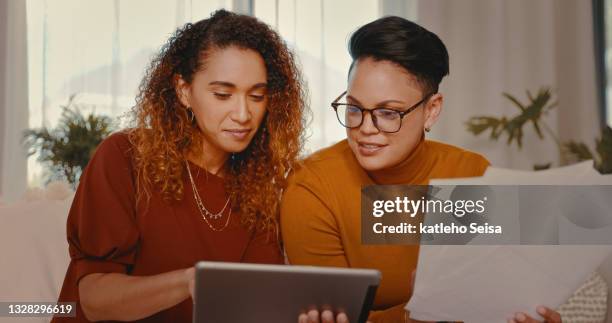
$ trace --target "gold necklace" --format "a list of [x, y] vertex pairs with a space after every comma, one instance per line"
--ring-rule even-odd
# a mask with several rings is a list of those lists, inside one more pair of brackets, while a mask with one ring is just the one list
[[199, 211], [202, 217], [209, 226], [211, 230], [218, 232], [223, 231], [228, 225], [230, 221], [232, 211], [230, 206], [228, 217], [223, 227], [219, 228], [214, 227], [209, 221], [207, 217], [209, 217], [212, 219], [218, 219], [222, 217], [225, 210], [229, 204], [229, 196], [223, 208], [219, 212], [215, 213], [210, 212], [204, 205], [197, 189], [191, 173], [189, 164], [186, 159], [186, 166], [188, 174], [191, 184], [194, 195], [194, 198]]

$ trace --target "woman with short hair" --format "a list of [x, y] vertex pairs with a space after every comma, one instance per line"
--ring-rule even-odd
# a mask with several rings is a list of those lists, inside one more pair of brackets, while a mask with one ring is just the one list
[[[349, 51], [353, 60], [348, 75], [348, 88], [332, 104], [340, 124], [346, 128], [347, 139], [315, 153], [306, 159], [291, 177], [289, 186], [284, 194], [281, 209], [281, 226], [288, 259], [291, 264], [365, 268], [381, 270], [382, 278], [369, 319], [373, 322], [410, 322], [409, 314], [403, 309], [410, 298], [412, 275], [417, 265], [419, 245], [363, 245], [361, 233], [361, 188], [368, 185], [400, 184], [427, 185], [431, 179], [482, 176], [490, 163], [482, 155], [450, 145], [426, 139], [426, 134], [435, 124], [442, 110], [444, 98], [438, 91], [439, 84], [449, 71], [449, 57], [445, 46], [435, 34], [416, 24], [403, 18], [390, 16], [378, 19], [361, 27], [351, 35], [349, 42]], [[559, 322], [559, 313], [543, 308], [543, 317], [549, 322]]]

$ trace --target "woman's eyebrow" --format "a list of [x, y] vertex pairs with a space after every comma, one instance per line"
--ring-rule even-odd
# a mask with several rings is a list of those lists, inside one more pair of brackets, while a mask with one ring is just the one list
[[225, 87], [236, 88], [236, 85], [232, 83], [223, 81], [213, 81], [208, 84], [210, 85], [216, 85]]
[[358, 104], [361, 105], [362, 105], [360, 101], [356, 98], [350, 95], [347, 95], [347, 100], [349, 100], [353, 101]]
[[[230, 82], [222, 81], [213, 81], [209, 83], [209, 86], [219, 86], [226, 87], [234, 89], [238, 87], [234, 84]], [[267, 88], [267, 83], [261, 82], [263, 83], [258, 83], [254, 85], [249, 89], [251, 90], [256, 90], [262, 88]]]
[[251, 90], [255, 90], [263, 88], [265, 89], [269, 86], [268, 85], [267, 83], [258, 83], [254, 85], [251, 88]]
[[[382, 106], [386, 105], [390, 103], [405, 104], [407, 104], [403, 101], [399, 100], [386, 100], [376, 104], [375, 106]], [[350, 95], [348, 95], [347, 98], [355, 102], [360, 105], [362, 105], [360, 101], [354, 97]]]
[[381, 102], [380, 101], [377, 105], [377, 106], [381, 106], [386, 105], [390, 103], [405, 104], [407, 104], [403, 101], [399, 100], [386, 100]]

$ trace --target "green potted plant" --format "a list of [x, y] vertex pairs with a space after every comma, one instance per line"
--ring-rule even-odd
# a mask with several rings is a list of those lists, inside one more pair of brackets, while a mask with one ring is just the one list
[[[601, 135], [595, 142], [595, 154], [590, 149], [585, 143], [575, 141], [561, 142], [557, 134], [546, 123], [542, 117], [557, 106], [557, 101], [552, 101], [553, 95], [551, 88], [543, 87], [534, 95], [527, 90], [528, 103], [523, 103], [514, 96], [507, 93], [502, 93], [519, 111], [513, 116], [473, 116], [466, 123], [467, 130], [477, 136], [489, 130], [489, 138], [496, 141], [505, 135], [507, 145], [511, 146], [514, 142], [521, 150], [524, 128], [527, 124], [531, 125], [540, 139], [545, 139], [544, 133], [548, 134], [554, 141], [559, 151], [559, 164], [564, 165], [585, 160], [594, 160], [594, 167], [602, 174], [612, 174], [612, 130], [609, 126], [602, 129]], [[541, 165], [534, 165], [534, 170], [550, 168], [552, 163]]]
[[75, 94], [69, 98], [67, 105], [62, 106], [62, 114], [57, 126], [52, 129], [42, 128], [26, 130], [24, 134], [24, 143], [28, 149], [28, 155], [39, 152], [38, 161], [47, 164], [52, 177], [63, 177], [74, 186], [78, 183], [81, 173], [86, 166], [100, 142], [112, 132], [113, 126], [112, 119], [106, 116], [102, 116], [91, 113], [84, 115], [75, 102]]

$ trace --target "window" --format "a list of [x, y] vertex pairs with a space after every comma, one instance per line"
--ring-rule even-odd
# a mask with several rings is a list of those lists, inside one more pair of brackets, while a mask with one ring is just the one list
[[333, 110], [330, 105], [331, 101], [346, 89], [347, 72], [351, 61], [347, 48], [347, 43], [350, 33], [362, 25], [379, 17], [379, 1], [367, 0], [338, 0], [330, 1], [282, 0], [254, 0], [254, 15], [277, 29], [296, 54], [309, 90], [312, 121], [308, 130], [309, 138], [306, 147], [306, 151], [313, 151], [342, 139], [345, 135], [345, 130], [337, 121]]
[[612, 79], [612, 0], [593, 0], [593, 8], [595, 32], [596, 60], [599, 72], [598, 79], [600, 99], [602, 102], [602, 108], [603, 110], [601, 114], [605, 124], [612, 127], [612, 83], [610, 82]]
[[[208, 17], [211, 12], [219, 8], [232, 9], [232, 0], [213, 0], [201, 1], [179, 0], [169, 1], [165, 0], [95, 1], [67, 0], [58, 1], [44, 0], [28, 0], [27, 5], [28, 34], [29, 124], [31, 128], [44, 126], [53, 127], [61, 115], [61, 106], [66, 104], [71, 95], [76, 95], [74, 102], [85, 112], [93, 110], [97, 113], [115, 117], [122, 115], [134, 105], [136, 92], [144, 72], [152, 57], [176, 28], [189, 21], [195, 21]], [[28, 162], [28, 181], [30, 185], [41, 185], [43, 170], [36, 160], [36, 156], [31, 156]]]

